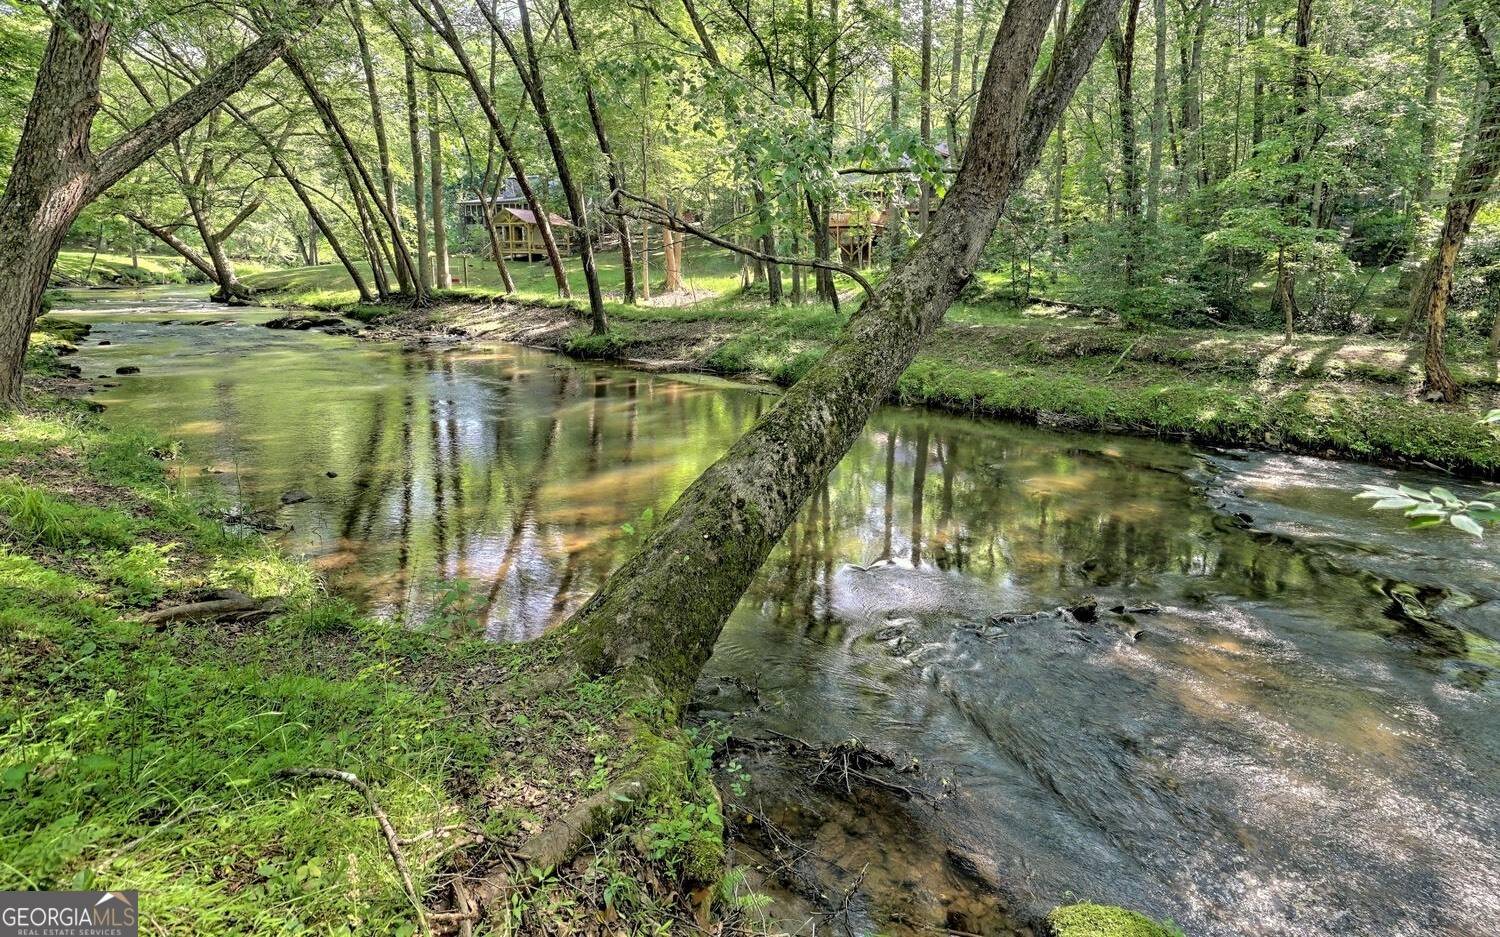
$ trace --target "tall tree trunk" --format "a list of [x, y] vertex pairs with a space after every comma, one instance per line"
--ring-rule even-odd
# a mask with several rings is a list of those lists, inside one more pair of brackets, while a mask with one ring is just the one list
[[1444, 75], [1442, 59], [1442, 33], [1440, 22], [1448, 0], [1431, 0], [1426, 35], [1424, 106], [1420, 127], [1420, 149], [1417, 186], [1413, 199], [1417, 206], [1425, 205], [1432, 193], [1436, 152], [1439, 95]]
[[[303, 86], [329, 134], [338, 142], [345, 171], [350, 173], [351, 188], [367, 197], [366, 210], [373, 214], [379, 214], [391, 236], [391, 244], [395, 252], [393, 266], [405, 266], [409, 272], [415, 272], [417, 268], [400, 230], [398, 221], [382, 200], [378, 189], [368, 170], [359, 158], [353, 142], [333, 108], [331, 103], [314, 82], [298, 56], [289, 51], [282, 56], [288, 68]], [[427, 301], [427, 285], [418, 277], [412, 276], [414, 298], [419, 304]], [[374, 238], [383, 249], [385, 242], [380, 238]]]
[[[271, 29], [185, 93], [95, 155], [89, 146], [92, 121], [100, 106], [99, 80], [110, 34], [110, 24], [91, 15], [92, 6], [76, 0], [60, 0], [52, 9], [52, 26], [0, 206], [0, 408], [20, 404], [25, 351], [57, 256], [69, 227], [87, 205], [162, 147], [198, 122], [282, 53], [294, 34], [283, 24]], [[316, 23], [329, 0], [314, 0], [304, 7], [303, 27]]]
[[1140, 0], [1127, 0], [1123, 32], [1119, 27], [1111, 31], [1110, 42], [1117, 83], [1120, 157], [1122, 169], [1122, 207], [1126, 228], [1126, 242], [1123, 261], [1126, 288], [1134, 288], [1139, 234], [1140, 191], [1133, 91], [1134, 50]]
[[965, 14], [965, 0], [954, 0], [953, 31], [948, 92], [948, 105], [946, 111], [946, 126], [951, 158], [956, 164], [961, 161], [959, 130], [959, 110], [962, 97], [959, 86], [964, 34]]
[[[919, 135], [924, 149], [930, 150], [932, 146], [932, 124], [931, 91], [933, 40], [932, 17], [932, 0], [921, 0], [920, 67], [919, 90]], [[924, 236], [930, 225], [932, 188], [924, 179], [919, 194], [919, 219], [921, 232]]]
[[908, 259], [882, 281], [819, 363], [680, 497], [645, 542], [562, 628], [559, 636], [581, 667], [594, 672], [622, 671], [679, 700], [690, 691], [726, 620], [764, 559], [795, 518], [802, 505], [857, 438], [869, 414], [886, 398], [924, 340], [941, 322], [947, 308], [970, 279], [1010, 194], [1034, 164], [1057, 117], [1118, 14], [1117, 0], [1088, 0], [1065, 52], [1068, 62], [1056, 80], [1043, 80], [1028, 97], [1032, 73], [1055, 0], [1011, 0], [998, 32], [978, 99], [965, 162], [928, 230]]
[[432, 179], [432, 198], [428, 200], [432, 211], [432, 284], [439, 289], [446, 289], [453, 285], [453, 272], [449, 266], [449, 227], [443, 189], [443, 133], [438, 127], [438, 80], [428, 74], [428, 166]]
[[[632, 306], [636, 301], [636, 290], [631, 231], [628, 220], [624, 215], [624, 207], [620, 191], [623, 184], [623, 170], [610, 145], [605, 123], [595, 95], [592, 76], [583, 60], [583, 53], [571, 11], [569, 0], [559, 0], [559, 11], [563, 19], [570, 46], [581, 69], [587, 107], [598, 147], [606, 163], [612, 206], [615, 212], [613, 220], [620, 242], [623, 282], [623, 301]], [[694, 6], [688, 4], [695, 26], [706, 36]]]
[[1200, 89], [1202, 52], [1208, 20], [1212, 8], [1210, 0], [1197, 0], [1192, 7], [1184, 7], [1185, 17], [1183, 34], [1179, 41], [1180, 89], [1180, 115], [1179, 126], [1181, 172], [1178, 181], [1178, 195], [1184, 198], [1192, 185], [1198, 183], [1201, 163], [1200, 115]]
[[1151, 134], [1146, 205], [1146, 220], [1149, 225], [1155, 226], [1159, 219], [1162, 173], [1162, 161], [1166, 124], [1167, 96], [1167, 49], [1168, 29], [1166, 0], [1154, 0], [1153, 12], [1155, 37]]
[[1443, 227], [1421, 288], [1416, 292], [1412, 313], [1426, 318], [1427, 330], [1424, 351], [1424, 393], [1430, 399], [1453, 403], [1461, 397], [1461, 391], [1446, 364], [1445, 353], [1447, 308], [1457, 259], [1469, 231], [1500, 169], [1500, 67], [1496, 63], [1489, 43], [1473, 15], [1467, 11], [1464, 15], [1464, 28], [1480, 66], [1485, 96], [1480, 106], [1473, 139], [1466, 159], [1460, 167], [1449, 194]]
[[[1288, 162], [1295, 166], [1302, 163], [1306, 155], [1305, 146], [1309, 137], [1306, 123], [1309, 112], [1308, 97], [1310, 79], [1308, 61], [1312, 27], [1312, 0], [1297, 0], [1291, 82], [1291, 94], [1293, 106], [1293, 119], [1291, 129], [1293, 144]], [[1294, 271], [1286, 256], [1286, 249], [1284, 245], [1278, 250], [1277, 277], [1274, 300], [1275, 306], [1282, 312], [1285, 323], [1287, 343], [1291, 341], [1298, 312]], [[1287, 209], [1301, 203], [1301, 175], [1294, 175], [1291, 189], [1283, 201]]]
[[321, 233], [355, 285], [362, 302], [372, 302], [375, 298], [360, 271], [346, 251], [336, 232], [323, 216], [296, 172], [281, 154], [279, 147], [250, 120], [249, 116], [231, 103], [226, 103], [225, 110], [255, 136], [270, 156], [274, 165], [307, 211], [310, 228], [308, 239], [310, 264], [317, 265], [319, 261], [317, 236]]
[[607, 332], [608, 326], [594, 254], [594, 235], [590, 225], [585, 202], [550, 111], [536, 47], [527, 0], [518, 0], [518, 10], [525, 52], [525, 61], [520, 57], [498, 19], [491, 20], [491, 24], [512, 58], [530, 99], [552, 156], [575, 229], [575, 239], [588, 293], [592, 335], [601, 335]]
[[[888, 188], [885, 206], [885, 224], [884, 237], [887, 259], [894, 266], [904, 246], [907, 215], [904, 183], [901, 176], [893, 176]], [[889, 131], [893, 138], [901, 129], [901, 77], [897, 50], [903, 45], [904, 37], [902, 31], [902, 0], [892, 0], [897, 37], [892, 41], [889, 53]]]
[[[346, 0], [351, 22], [354, 27], [371, 112], [372, 126], [377, 146], [378, 164], [385, 204], [389, 215], [397, 220], [394, 237], [401, 238], [395, 176], [392, 169], [392, 160], [384, 117], [384, 112], [378, 87], [375, 69], [362, 16], [361, 6], [364, 0]], [[398, 264], [396, 269], [400, 291], [404, 293], [411, 292], [410, 276], [404, 267]]]
[[[431, 12], [418, 0], [411, 0], [411, 4], [447, 44], [458, 62], [505, 157], [524, 199], [536, 218], [539, 233], [560, 295], [571, 298], [571, 291], [546, 208], [533, 189], [508, 128], [495, 109], [493, 97], [475, 69], [463, 43], [453, 26], [448, 13], [441, 0], [430, 0]], [[497, 33], [501, 32], [493, 11], [484, 3], [479, 7]]]
[[[1065, 247], [1068, 242], [1068, 235], [1063, 225], [1065, 217], [1064, 208], [1064, 194], [1068, 156], [1066, 141], [1066, 111], [1058, 114], [1055, 133], [1054, 161], [1052, 177], [1052, 224], [1058, 229], [1060, 243]], [[1068, 34], [1068, 24], [1070, 0], [1058, 0], [1053, 33], [1053, 64], [1049, 65], [1049, 77], [1057, 67], [1057, 50]]]
[[420, 127], [421, 117], [416, 87], [415, 68], [412, 54], [408, 51], [403, 57], [409, 146], [411, 159], [413, 204], [414, 210], [417, 260], [416, 271], [422, 290], [432, 289], [434, 284], [432, 264], [430, 258], [426, 202], [427, 174], [424, 169]]
[[[428, 123], [428, 158], [430, 173], [430, 204], [432, 231], [433, 269], [432, 273], [434, 286], [439, 289], [450, 289], [452, 281], [447, 239], [442, 144], [438, 115], [438, 89], [435, 75], [429, 73], [427, 77]], [[429, 58], [433, 55], [432, 35], [429, 30], [427, 45]]]
[[[1253, 154], [1263, 140], [1265, 120], [1265, 108], [1264, 104], [1266, 76], [1264, 67], [1257, 54], [1253, 73], [1251, 153]], [[1256, 4], [1253, 38], [1258, 41], [1263, 40], [1265, 35], [1266, 15], [1263, 2]]]

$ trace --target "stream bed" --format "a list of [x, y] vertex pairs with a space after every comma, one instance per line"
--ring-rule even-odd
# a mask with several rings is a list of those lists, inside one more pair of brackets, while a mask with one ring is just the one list
[[[1482, 490], [1436, 477], [1286, 454], [1206, 451], [1154, 440], [1060, 432], [884, 407], [787, 533], [732, 616], [696, 692], [694, 720], [731, 730], [724, 792], [737, 854], [771, 893], [784, 926], [808, 932], [1024, 934], [1054, 904], [1086, 899], [1131, 906], [1199, 935], [1500, 935], [1500, 549], [1445, 527], [1417, 531], [1350, 498], [1362, 483], [1446, 484], [1462, 493]], [[247, 510], [273, 511], [287, 550], [310, 558], [339, 592], [379, 615], [512, 642], [543, 633], [586, 599], [686, 485], [777, 399], [769, 391], [704, 377], [659, 375], [585, 364], [515, 345], [403, 345], [260, 327], [276, 310], [227, 310], [177, 290], [73, 294], [56, 311], [94, 324], [76, 357], [108, 419], [183, 439], [180, 484], [217, 487]]]

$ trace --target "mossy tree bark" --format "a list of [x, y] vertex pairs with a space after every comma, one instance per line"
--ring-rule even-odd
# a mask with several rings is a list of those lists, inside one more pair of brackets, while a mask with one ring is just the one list
[[[271, 29], [211, 73], [181, 97], [161, 109], [97, 154], [90, 147], [91, 124], [101, 105], [99, 82], [112, 24], [93, 15], [94, 6], [73, 0], [62, 0], [51, 10], [53, 22], [10, 173], [0, 200], [0, 408], [20, 404], [24, 360], [31, 329], [41, 310], [42, 298], [65, 235], [83, 209], [160, 148], [197, 123], [285, 51], [294, 33], [309, 26], [305, 19], [296, 31], [287, 24]], [[301, 12], [315, 23], [330, 0], [312, 0]]]
[[1464, 27], [1485, 80], [1486, 94], [1480, 106], [1472, 144], [1452, 186], [1445, 213], [1444, 223], [1433, 255], [1425, 266], [1423, 278], [1414, 294], [1412, 318], [1422, 317], [1428, 327], [1423, 356], [1424, 376], [1424, 394], [1430, 399], [1455, 403], [1462, 393], [1447, 366], [1445, 357], [1446, 315], [1457, 258], [1475, 218], [1500, 169], [1500, 72], [1489, 44], [1473, 14], [1464, 14]]
[[562, 628], [560, 634], [582, 667], [595, 672], [623, 672], [672, 696], [686, 695], [710, 654], [724, 622], [759, 567], [804, 502], [853, 443], [873, 409], [887, 397], [924, 340], [941, 322], [947, 309], [969, 281], [1009, 196], [1036, 162], [1047, 137], [1115, 20], [1121, 0], [1088, 0], [1058, 53], [1062, 63], [1030, 90], [1031, 76], [1056, 0], [1010, 0], [996, 36], [979, 95], [962, 170], [911, 255], [886, 278], [849, 322], [825, 357], [678, 499], [648, 540]]

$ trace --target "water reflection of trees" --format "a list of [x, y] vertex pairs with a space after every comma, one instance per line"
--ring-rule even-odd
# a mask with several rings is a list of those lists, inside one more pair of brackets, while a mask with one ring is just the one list
[[[566, 615], [596, 587], [636, 541], [622, 527], [644, 528], [712, 459], [768, 405], [766, 395], [615, 371], [564, 366], [531, 351], [502, 349], [480, 356], [362, 351], [327, 355], [318, 368], [284, 367], [280, 357], [180, 375], [181, 388], [141, 405], [170, 411], [178, 426], [214, 417], [205, 452], [217, 462], [243, 467], [248, 499], [268, 502], [315, 477], [320, 497], [301, 510], [293, 542], [323, 556], [338, 584], [391, 614], [420, 619], [451, 579], [474, 580], [469, 626], [506, 639], [527, 636]], [[1188, 598], [1224, 593], [1255, 599], [1299, 593], [1378, 617], [1385, 597], [1301, 547], [1249, 534], [1212, 510], [1183, 474], [1183, 449], [1152, 442], [1062, 435], [901, 410], [884, 410], [876, 418], [775, 550], [749, 596], [777, 623], [822, 629], [836, 627], [837, 577], [844, 564], [885, 563], [934, 569], [1061, 600], [1082, 591], [1148, 592], [1169, 586]], [[287, 428], [286, 413], [304, 414], [304, 425]], [[332, 466], [342, 474], [325, 484], [319, 475]]]

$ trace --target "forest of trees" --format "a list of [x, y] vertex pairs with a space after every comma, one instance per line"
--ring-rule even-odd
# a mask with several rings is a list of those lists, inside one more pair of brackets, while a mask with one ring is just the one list
[[[685, 225], [746, 251], [745, 281], [772, 302], [840, 301], [837, 217], [868, 226], [877, 270], [900, 259], [929, 224], [960, 164], [1003, 6], [994, 0], [792, 4], [647, 0], [628, 4], [381, 2], [308, 1], [249, 16], [230, 3], [183, 13], [168, 2], [99, 10], [84, 2], [10, 7], [1, 25], [0, 160], [10, 167], [3, 217], [5, 395], [14, 400], [17, 352], [62, 242], [177, 252], [227, 299], [244, 296], [233, 258], [343, 266], [364, 299], [415, 298], [452, 285], [455, 253], [493, 256], [510, 284], [489, 198], [511, 184], [534, 215], [559, 294], [586, 302], [596, 333], [609, 327], [595, 257], [615, 254], [624, 268], [623, 303], [651, 289], [651, 257]], [[1421, 4], [1129, 1], [1048, 140], [1038, 168], [1019, 185], [981, 264], [1012, 271], [1014, 292], [1044, 296], [1072, 283], [1068, 298], [1139, 324], [1235, 325], [1342, 334], [1381, 329], [1426, 336], [1427, 396], [1452, 401], [1460, 392], [1442, 357], [1451, 329], [1500, 342], [1488, 287], [1497, 249], [1483, 210], [1497, 169], [1492, 143], [1500, 120], [1488, 8], [1471, 1]], [[571, 222], [572, 274], [549, 217]], [[458, 203], [478, 199], [483, 223], [459, 224]], [[1050, 15], [1054, 34], [1079, 15], [1065, 2]], [[1470, 313], [1450, 322], [1450, 295]], [[1050, 39], [1037, 68], [1051, 70]]]

